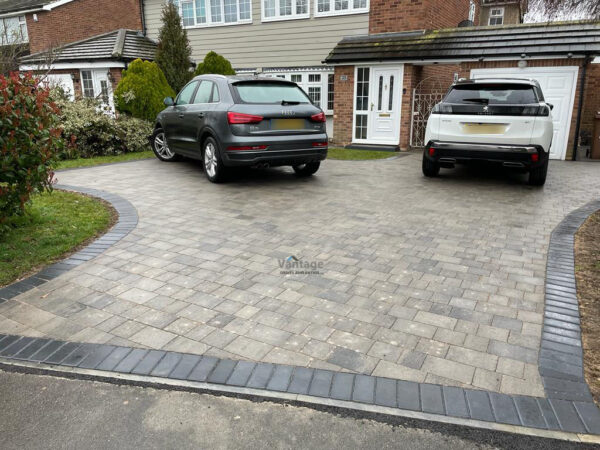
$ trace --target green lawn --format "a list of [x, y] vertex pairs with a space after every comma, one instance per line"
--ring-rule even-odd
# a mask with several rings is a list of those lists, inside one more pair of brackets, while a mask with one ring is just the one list
[[389, 158], [395, 156], [395, 152], [378, 151], [364, 150], [357, 150], [341, 148], [328, 148], [328, 159], [347, 160], [367, 160]]
[[152, 158], [154, 157], [154, 153], [151, 151], [145, 151], [143, 152], [136, 152], [113, 156], [103, 156], [91, 158], [84, 158], [69, 160], [59, 161], [56, 167], [57, 170], [71, 168], [95, 166], [102, 164], [122, 162], [129, 161]]
[[35, 196], [26, 215], [9, 220], [10, 229], [0, 236], [0, 286], [10, 283], [58, 259], [82, 243], [106, 230], [112, 221], [112, 212], [105, 204], [97, 200], [83, 195], [58, 191]]

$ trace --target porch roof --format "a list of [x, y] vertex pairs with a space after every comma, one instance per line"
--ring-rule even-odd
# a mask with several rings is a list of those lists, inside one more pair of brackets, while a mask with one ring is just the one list
[[564, 58], [571, 56], [600, 56], [600, 22], [594, 21], [571, 22], [532, 24], [525, 24], [509, 26], [494, 26], [432, 30], [422, 30], [398, 33], [386, 33], [346, 37], [338, 43], [325, 60], [325, 64], [349, 64], [359, 62], [392, 61], [429, 61], [452, 60], [471, 60], [495, 58], [548, 57]]
[[120, 29], [75, 42], [47, 51], [31, 54], [20, 59], [20, 63], [26, 65], [42, 63], [46, 65], [50, 63], [82, 62], [110, 60], [119, 61], [131, 61], [138, 58], [153, 61], [157, 44], [137, 31], [131, 30]]

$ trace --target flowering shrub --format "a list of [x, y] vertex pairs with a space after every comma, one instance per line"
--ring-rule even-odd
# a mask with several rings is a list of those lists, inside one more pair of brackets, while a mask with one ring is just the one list
[[7, 77], [0, 75], [0, 228], [8, 217], [23, 213], [25, 206], [34, 193], [52, 189], [53, 176], [52, 166], [56, 153], [63, 148], [63, 142], [58, 124], [59, 118], [59, 110], [56, 104], [49, 100], [49, 89], [37, 88], [37, 81], [31, 73], [21, 75], [14, 73]]
[[146, 150], [148, 149], [148, 139], [152, 132], [152, 124], [144, 120], [133, 118], [125, 115], [115, 118], [96, 99], [80, 99], [73, 102], [56, 90], [52, 94], [61, 108], [61, 126], [63, 135], [68, 144], [58, 157], [62, 159], [87, 158], [97, 156], [115, 155]]

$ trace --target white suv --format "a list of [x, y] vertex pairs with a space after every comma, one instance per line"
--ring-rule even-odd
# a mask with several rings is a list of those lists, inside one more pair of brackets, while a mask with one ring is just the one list
[[534, 80], [508, 79], [475, 79], [473, 80], [460, 80], [453, 84], [443, 101], [435, 106], [428, 120], [425, 137], [426, 146], [424, 151], [422, 168], [425, 176], [431, 177], [439, 175], [440, 167], [453, 168], [455, 164], [462, 164], [474, 161], [482, 161], [495, 163], [529, 172], [529, 185], [544, 185], [547, 175], [549, 152], [553, 136], [553, 126], [551, 112], [553, 106], [545, 102], [539, 83]]

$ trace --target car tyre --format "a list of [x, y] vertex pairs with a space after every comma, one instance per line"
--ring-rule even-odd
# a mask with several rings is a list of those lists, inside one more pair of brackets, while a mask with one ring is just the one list
[[215, 138], [209, 137], [204, 141], [202, 155], [202, 160], [205, 174], [209, 181], [213, 183], [220, 183], [226, 180], [227, 173], [227, 169], [224, 165], [220, 155], [219, 146]]
[[319, 170], [320, 166], [320, 162], [311, 162], [303, 164], [291, 166], [297, 176], [310, 176], [314, 174]]
[[181, 156], [175, 153], [169, 148], [167, 143], [165, 134], [162, 128], [158, 128], [154, 130], [151, 140], [152, 149], [156, 157], [160, 160], [166, 162], [172, 162], [181, 160]]
[[422, 169], [424, 176], [429, 177], [434, 177], [438, 176], [440, 171], [440, 167], [439, 163], [430, 160], [424, 156], [423, 155], [422, 168]]
[[532, 186], [540, 186], [544, 185], [546, 180], [548, 168], [548, 160], [544, 164], [534, 169], [529, 172], [529, 177], [528, 184]]

